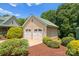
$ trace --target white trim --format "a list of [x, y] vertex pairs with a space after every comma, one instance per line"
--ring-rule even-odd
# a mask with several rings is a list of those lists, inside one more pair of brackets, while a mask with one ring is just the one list
[[30, 16], [25, 22], [22, 26], [23, 28], [25, 24], [29, 21], [32, 16]]

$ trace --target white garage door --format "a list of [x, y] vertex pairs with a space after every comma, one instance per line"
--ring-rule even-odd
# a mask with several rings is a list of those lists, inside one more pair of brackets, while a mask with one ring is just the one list
[[43, 33], [42, 29], [34, 29], [33, 34], [33, 39], [36, 40], [42, 40]]
[[28, 39], [32, 39], [32, 36], [31, 29], [26, 29], [24, 35], [25, 38]]

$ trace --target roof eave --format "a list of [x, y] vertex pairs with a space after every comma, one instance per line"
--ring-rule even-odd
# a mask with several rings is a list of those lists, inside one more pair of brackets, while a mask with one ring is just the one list
[[16, 25], [0, 25], [0, 27], [11, 27]]
[[23, 28], [25, 25], [29, 20], [32, 16], [29, 16], [25, 22], [22, 26]]
[[49, 27], [60, 28], [58, 26], [47, 25], [47, 27]]

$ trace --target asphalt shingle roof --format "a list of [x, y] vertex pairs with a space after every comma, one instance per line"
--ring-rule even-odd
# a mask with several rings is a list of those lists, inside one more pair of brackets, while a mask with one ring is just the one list
[[45, 19], [35, 16], [33, 17], [35, 17], [42, 22], [48, 26], [58, 27], [58, 26], [51, 22]]
[[8, 16], [0, 16], [0, 26], [7, 26], [5, 27], [10, 26], [14, 26], [12, 25], [7, 25], [5, 24], [9, 19], [13, 17], [14, 16], [10, 15]]
[[28, 17], [28, 18], [24, 24], [23, 23], [23, 27], [27, 21], [32, 17], [36, 18], [38, 20], [42, 23], [46, 25], [47, 26], [55, 27], [58, 28], [58, 26], [51, 22], [45, 19], [35, 16], [32, 16]]
[[5, 22], [9, 20], [12, 16], [0, 16], [0, 25], [4, 24]]

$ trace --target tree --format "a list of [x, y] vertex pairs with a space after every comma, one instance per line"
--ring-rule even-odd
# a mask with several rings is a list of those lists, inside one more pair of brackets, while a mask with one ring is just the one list
[[26, 20], [22, 18], [18, 18], [16, 21], [21, 25], [23, 25], [25, 21]]
[[54, 10], [49, 10], [47, 11], [42, 13], [41, 16], [41, 17], [50, 21], [54, 23], [56, 23], [56, 11]]
[[[66, 36], [70, 33], [74, 33], [75, 36], [75, 30], [78, 25], [79, 27], [79, 19], [78, 21], [79, 17], [78, 18], [79, 14], [79, 4], [61, 4], [63, 5], [59, 6], [59, 8], [58, 8], [56, 13], [57, 15], [57, 24], [59, 27], [59, 28], [61, 35], [60, 36], [62, 37]], [[66, 24], [65, 22], [66, 20]]]
[[54, 11], [55, 10], [49, 10], [47, 11], [42, 13], [41, 16], [43, 18], [47, 19], [52, 22], [59, 26], [60, 36], [60, 37], [64, 37], [68, 36], [69, 33], [73, 33], [75, 36], [75, 30], [77, 26], [78, 28], [79, 24], [79, 4], [75, 4], [71, 3], [72, 4], [63, 4], [58, 7], [58, 9]]

